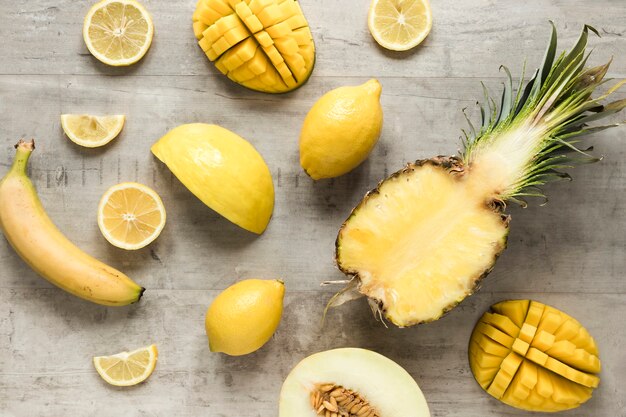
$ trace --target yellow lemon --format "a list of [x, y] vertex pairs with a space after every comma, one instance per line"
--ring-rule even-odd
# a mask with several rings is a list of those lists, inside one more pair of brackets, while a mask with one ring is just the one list
[[219, 294], [207, 310], [205, 322], [206, 331], [209, 341], [209, 347], [212, 352], [221, 352], [234, 356], [249, 354], [259, 349], [272, 337], [278, 326], [282, 315], [284, 292], [284, 283], [279, 280], [248, 279], [237, 283], [229, 287]]
[[61, 117], [61, 126], [65, 133], [71, 141], [81, 146], [92, 148], [103, 146], [107, 144], [119, 135], [125, 123], [125, 115], [119, 115], [97, 116], [82, 114], [63, 114]]
[[406, 51], [420, 44], [428, 35], [432, 27], [432, 14], [429, 0], [372, 0], [368, 16], [368, 26], [372, 35], [379, 45], [387, 49], [397, 51]]
[[83, 38], [90, 53], [103, 63], [113, 66], [125, 66], [133, 64], [140, 60], [146, 53], [150, 47], [154, 31], [153, 22], [148, 12], [141, 4], [134, 0], [102, 0], [94, 5], [88, 12], [84, 20], [83, 31]]
[[130, 386], [135, 385], [144, 381], [151, 375], [156, 366], [158, 355], [158, 351], [155, 344], [137, 349], [131, 352], [123, 352], [109, 356], [94, 357], [93, 362], [97, 372], [107, 383], [117, 386]]
[[170, 131], [152, 146], [152, 153], [160, 160], [165, 163], [175, 176], [197, 197], [210, 208], [237, 225], [249, 231], [260, 234], [266, 229], [273, 211], [274, 201], [274, 189], [270, 171], [262, 157], [249, 142], [232, 132], [219, 126], [199, 123], [178, 126]]
[[104, 237], [114, 246], [128, 250], [135, 250], [143, 248], [155, 240], [160, 234], [166, 224], [166, 211], [161, 199], [155, 191], [145, 185], [133, 182], [126, 182], [114, 186], [105, 192], [99, 204], [97, 218], [99, 227]]
[[378, 80], [372, 79], [361, 85], [341, 87], [328, 92], [317, 101], [306, 116], [300, 136], [300, 162], [305, 172], [315, 180], [340, 176], [352, 170], [366, 159], [378, 140], [382, 129], [383, 115], [380, 99], [382, 88]]

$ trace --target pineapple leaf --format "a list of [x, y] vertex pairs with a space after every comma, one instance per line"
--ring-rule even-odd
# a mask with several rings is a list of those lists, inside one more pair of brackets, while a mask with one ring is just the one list
[[533, 99], [537, 97], [541, 90], [541, 86], [543, 82], [547, 79], [553, 64], [556, 53], [557, 43], [557, 32], [554, 24], [551, 20], [550, 22], [552, 29], [550, 40], [544, 56], [543, 62], [538, 72], [539, 77], [536, 83], [533, 83], [533, 87], [530, 93], [530, 97]]
[[[497, 164], [501, 166], [491, 167], [491, 171], [499, 171], [503, 178], [497, 180], [495, 198], [517, 202], [524, 205], [525, 201], [519, 197], [545, 197], [537, 188], [551, 181], [571, 178], [568, 174], [560, 171], [585, 163], [597, 162], [601, 159], [588, 153], [592, 148], [583, 150], [578, 147], [580, 137], [622, 124], [614, 123], [601, 126], [588, 126], [588, 124], [619, 112], [626, 108], [626, 98], [603, 104], [605, 100], [626, 83], [623, 79], [598, 98], [592, 98], [594, 91], [606, 82], [605, 78], [612, 61], [593, 67], [585, 67], [591, 54], [586, 50], [589, 32], [598, 33], [593, 27], [585, 24], [575, 45], [568, 51], [557, 54], [557, 29], [551, 21], [551, 33], [541, 66], [534, 73], [530, 80], [524, 84], [525, 62], [519, 85], [514, 95], [511, 74], [507, 67], [501, 66], [508, 78], [504, 84], [499, 110], [482, 82], [484, 100], [481, 106], [481, 129], [477, 133], [468, 117], [466, 117], [472, 130], [465, 137], [462, 158], [466, 165]], [[580, 155], [572, 158], [571, 153]]]
[[514, 105], [512, 93], [513, 94], [512, 78], [511, 74], [509, 70], [506, 66], [501, 66], [500, 69], [505, 71], [507, 76], [508, 82], [504, 85], [500, 109], [500, 113], [496, 121], [496, 125], [501, 121], [507, 120], [511, 112], [511, 109]]

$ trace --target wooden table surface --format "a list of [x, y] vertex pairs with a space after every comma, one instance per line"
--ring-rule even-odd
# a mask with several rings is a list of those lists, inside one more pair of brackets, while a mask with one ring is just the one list
[[[195, 1], [144, 0], [156, 24], [152, 48], [141, 62], [129, 68], [109, 68], [90, 56], [81, 37], [82, 20], [92, 1], [58, 0], [0, 0], [0, 163], [6, 172], [19, 137], [35, 137], [38, 143], [29, 170], [49, 215], [70, 239], [90, 253], [119, 268], [148, 289], [138, 306], [107, 308], [81, 301], [46, 283], [20, 260], [5, 240], [0, 238], [0, 416], [224, 416], [265, 417], [277, 415], [277, 400], [283, 379], [297, 362], [312, 352], [353, 345], [378, 351], [404, 366], [422, 387], [434, 417], [528, 416], [486, 395], [472, 378], [467, 359], [467, 343], [474, 323], [490, 304], [507, 298], [531, 298], [560, 308], [583, 323], [599, 343], [603, 365], [601, 386], [587, 404], [562, 416], [626, 417], [626, 128], [611, 129], [589, 138], [603, 162], [574, 169], [574, 182], [548, 185], [549, 205], [513, 208], [509, 246], [480, 291], [438, 322], [409, 329], [387, 328], [375, 321], [363, 299], [332, 311], [324, 328], [319, 321], [332, 289], [319, 287], [320, 281], [344, 277], [333, 265], [334, 240], [340, 224], [366, 191], [408, 161], [458, 151], [463, 107], [476, 117], [475, 100], [481, 96], [480, 79], [496, 92], [504, 78], [497, 67], [505, 63], [518, 75], [525, 56], [531, 69], [539, 63], [549, 35], [548, 19], [554, 19], [560, 33], [560, 50], [573, 44], [584, 22], [595, 26], [603, 37], [590, 37], [595, 64], [614, 58], [609, 77], [626, 77], [626, 2], [619, 0], [433, 0], [434, 29], [423, 45], [408, 53], [393, 53], [377, 47], [365, 25], [369, 1], [301, 0], [317, 46], [317, 64], [310, 82], [295, 92], [276, 96], [249, 91], [224, 78], [204, 57], [193, 36], [190, 23]], [[270, 164], [276, 190], [276, 208], [268, 230], [259, 238], [236, 227], [197, 201], [148, 150], [152, 143], [171, 128], [186, 122], [215, 122], [249, 139]], [[380, 142], [367, 162], [350, 174], [334, 180], [313, 183], [298, 164], [298, 135], [305, 113], [322, 93], [338, 86], [362, 83], [373, 76], [383, 83], [384, 128]], [[283, 278], [287, 289], [283, 320], [272, 341], [258, 352], [238, 359], [208, 352], [203, 315], [211, 300], [228, 285], [248, 277]], [[158, 190], [168, 211], [168, 224], [158, 241], [136, 253], [119, 250], [106, 243], [95, 222], [98, 199], [109, 186], [124, 181], [140, 181]], [[160, 352], [158, 367], [147, 383], [128, 389], [116, 389], [103, 382], [92, 367], [91, 356], [113, 353], [155, 342]], [[127, 114], [127, 124], [120, 137], [104, 149], [82, 149], [63, 137], [59, 116], [63, 113]]]

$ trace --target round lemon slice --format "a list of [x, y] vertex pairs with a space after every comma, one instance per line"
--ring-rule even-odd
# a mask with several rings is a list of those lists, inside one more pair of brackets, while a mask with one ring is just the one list
[[98, 116], [71, 114], [65, 114], [61, 116], [61, 125], [65, 133], [71, 141], [81, 146], [91, 148], [104, 146], [120, 134], [125, 122], [125, 115]]
[[397, 51], [406, 51], [420, 44], [430, 32], [432, 25], [432, 13], [428, 0], [372, 0], [368, 16], [368, 27], [375, 40], [384, 48]]
[[144, 381], [151, 375], [156, 366], [158, 355], [158, 351], [156, 345], [152, 345], [140, 348], [131, 352], [123, 352], [109, 356], [101, 356], [93, 358], [94, 365], [99, 375], [108, 383], [115, 386], [130, 386], [135, 385]]
[[127, 182], [113, 186], [103, 195], [98, 208], [98, 225], [105, 238], [116, 247], [128, 250], [136, 250], [146, 246], [158, 237], [166, 223], [166, 212], [161, 199], [155, 191], [144, 185], [132, 182]]
[[141, 4], [134, 0], [103, 0], [93, 6], [88, 12], [84, 20], [83, 37], [89, 51], [100, 61], [111, 66], [126, 66], [138, 62], [146, 53], [150, 47], [154, 31], [153, 22], [148, 12]]

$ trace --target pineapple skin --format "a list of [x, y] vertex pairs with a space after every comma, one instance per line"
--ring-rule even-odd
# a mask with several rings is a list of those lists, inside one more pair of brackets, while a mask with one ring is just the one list
[[398, 327], [408, 327], [416, 325], [429, 323], [438, 320], [457, 306], [466, 298], [479, 290], [483, 279], [491, 273], [500, 254], [506, 249], [508, 241], [509, 225], [511, 217], [504, 213], [505, 204], [500, 201], [490, 201], [485, 203], [491, 210], [499, 215], [506, 230], [502, 243], [497, 249], [493, 258], [487, 267], [477, 275], [472, 286], [468, 288], [462, 298], [452, 302], [442, 309], [440, 315], [424, 320], [404, 322], [399, 322], [388, 315], [383, 301], [362, 290], [360, 273], [343, 265], [341, 260], [342, 240], [342, 233], [351, 220], [372, 197], [380, 193], [380, 189], [387, 181], [405, 175], [409, 175], [415, 170], [427, 165], [443, 168], [451, 175], [461, 178], [466, 174], [466, 167], [460, 157], [439, 155], [433, 158], [418, 160], [393, 173], [378, 183], [375, 188], [366, 193], [357, 206], [353, 208], [347, 219], [342, 223], [335, 242], [335, 262], [340, 271], [358, 281], [356, 287], [359, 292], [367, 297], [375, 317], [384, 317]]

